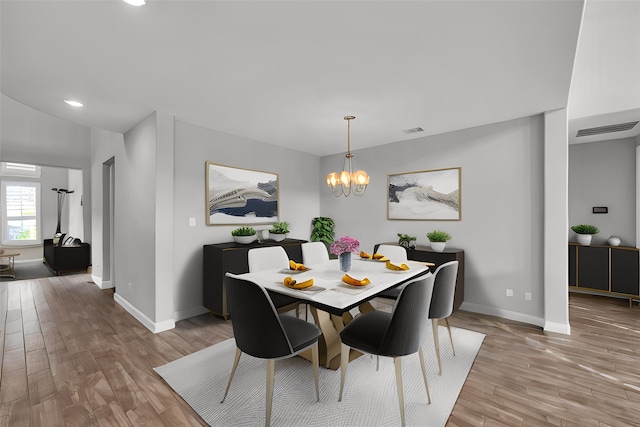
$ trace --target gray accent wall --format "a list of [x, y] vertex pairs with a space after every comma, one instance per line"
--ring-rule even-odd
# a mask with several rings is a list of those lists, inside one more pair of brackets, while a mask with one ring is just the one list
[[[569, 225], [588, 224], [597, 226], [601, 231], [591, 239], [593, 244], [606, 244], [606, 240], [612, 235], [620, 237], [622, 246], [636, 247], [636, 154], [637, 137], [580, 144], [569, 145]], [[608, 214], [593, 214], [592, 207], [608, 206]], [[575, 233], [569, 230], [569, 239], [575, 242]]]
[[[521, 119], [385, 145], [367, 150], [354, 151], [355, 168], [364, 169], [371, 175], [371, 183], [363, 197], [335, 198], [323, 184], [320, 201], [322, 215], [332, 217], [336, 223], [336, 237], [347, 235], [360, 239], [363, 250], [372, 250], [375, 243], [397, 241], [397, 232], [417, 236], [417, 245], [428, 245], [427, 233], [435, 229], [447, 231], [452, 237], [448, 246], [465, 249], [465, 306], [540, 325], [544, 317], [543, 300], [543, 231], [544, 227], [543, 170], [544, 121], [541, 116]], [[387, 175], [408, 172], [447, 168], [462, 167], [461, 207], [462, 221], [407, 221], [387, 219]], [[322, 157], [320, 165], [321, 176], [338, 168], [342, 165], [341, 155]], [[532, 301], [525, 301], [524, 292], [532, 292]], [[506, 289], [514, 289], [514, 297], [506, 297]]]
[[[202, 312], [202, 270], [203, 262], [202, 245], [232, 241], [231, 231], [240, 225], [206, 226], [205, 165], [206, 161], [234, 167], [277, 173], [279, 184], [279, 219], [290, 223], [290, 238], [309, 240], [311, 219], [319, 214], [318, 157], [313, 155], [272, 145], [201, 127], [176, 120], [175, 125], [175, 135], [174, 230], [174, 246], [175, 308], [177, 320]], [[268, 224], [254, 226], [257, 230], [270, 228]], [[195, 227], [189, 226], [189, 218], [195, 218]]]

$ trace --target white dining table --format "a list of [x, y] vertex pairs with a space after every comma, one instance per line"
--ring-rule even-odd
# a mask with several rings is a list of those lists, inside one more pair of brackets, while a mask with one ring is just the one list
[[[308, 271], [297, 272], [286, 269], [278, 269], [234, 275], [236, 277], [252, 281], [271, 291], [295, 297], [309, 304], [315, 321], [323, 333], [320, 342], [320, 365], [336, 370], [339, 365], [341, 344], [339, 334], [351, 317], [350, 311], [357, 308], [363, 313], [373, 308], [367, 303], [382, 291], [402, 284], [422, 275], [430, 275], [429, 266], [424, 263], [412, 261], [403, 261], [409, 266], [409, 270], [397, 271], [387, 269], [384, 262], [354, 258], [348, 273], [351, 277], [360, 280], [368, 277], [371, 283], [365, 286], [357, 287], [346, 284], [341, 280], [345, 273], [340, 271], [338, 260], [330, 260], [322, 264], [312, 265]], [[301, 290], [284, 287], [284, 279], [287, 275], [301, 282], [313, 278], [315, 284], [311, 287]], [[360, 355], [355, 353], [350, 358], [358, 357]]]

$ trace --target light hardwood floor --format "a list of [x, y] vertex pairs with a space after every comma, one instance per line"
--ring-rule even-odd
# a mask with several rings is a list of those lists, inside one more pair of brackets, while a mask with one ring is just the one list
[[[152, 368], [231, 337], [231, 324], [208, 314], [179, 322], [174, 330], [153, 335], [113, 301], [113, 291], [98, 289], [85, 274], [33, 280], [0, 283], [0, 336], [4, 337], [1, 345], [0, 426], [196, 426], [205, 424], [155, 373]], [[626, 300], [572, 294], [570, 298], [571, 336], [543, 333], [540, 328], [468, 312], [455, 312], [451, 319], [451, 325], [486, 333], [486, 338], [447, 424], [451, 426], [640, 426], [640, 310], [636, 307], [630, 309]]]

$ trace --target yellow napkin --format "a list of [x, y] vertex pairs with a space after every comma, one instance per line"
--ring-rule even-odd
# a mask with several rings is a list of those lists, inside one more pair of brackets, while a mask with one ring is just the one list
[[300, 271], [304, 271], [308, 269], [304, 264], [295, 262], [296, 261], [290, 260], [289, 261], [289, 268], [292, 270]]
[[284, 286], [289, 288], [298, 289], [304, 289], [313, 286], [314, 282], [314, 279], [312, 278], [302, 282], [298, 282], [294, 279], [290, 277], [286, 277], [283, 282]]
[[371, 283], [369, 279], [365, 277], [364, 279], [360, 280], [354, 278], [347, 274], [346, 274], [342, 277], [342, 281], [353, 286], [365, 286]]
[[399, 265], [393, 264], [390, 260], [386, 261], [386, 268], [396, 271], [405, 271], [410, 269], [408, 265], [404, 263], [403, 263]]

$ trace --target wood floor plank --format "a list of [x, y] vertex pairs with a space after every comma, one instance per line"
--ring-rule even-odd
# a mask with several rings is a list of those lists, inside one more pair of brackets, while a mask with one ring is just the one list
[[30, 427], [31, 407], [28, 396], [26, 396], [8, 404], [7, 419], [8, 426], [13, 427]]
[[56, 399], [51, 399], [43, 401], [44, 402], [32, 406], [31, 413], [31, 427], [64, 427], [65, 423], [63, 414], [63, 410]]
[[27, 383], [26, 368], [3, 373], [2, 381], [0, 385], [0, 402], [2, 403], [15, 401], [19, 399], [28, 398], [28, 387]]
[[48, 400], [56, 398], [56, 389], [54, 380], [50, 370], [47, 369], [27, 376], [29, 394], [31, 406], [37, 405]]
[[100, 427], [128, 427], [133, 425], [117, 402], [111, 402], [110, 404], [96, 409], [94, 412], [97, 422]]

